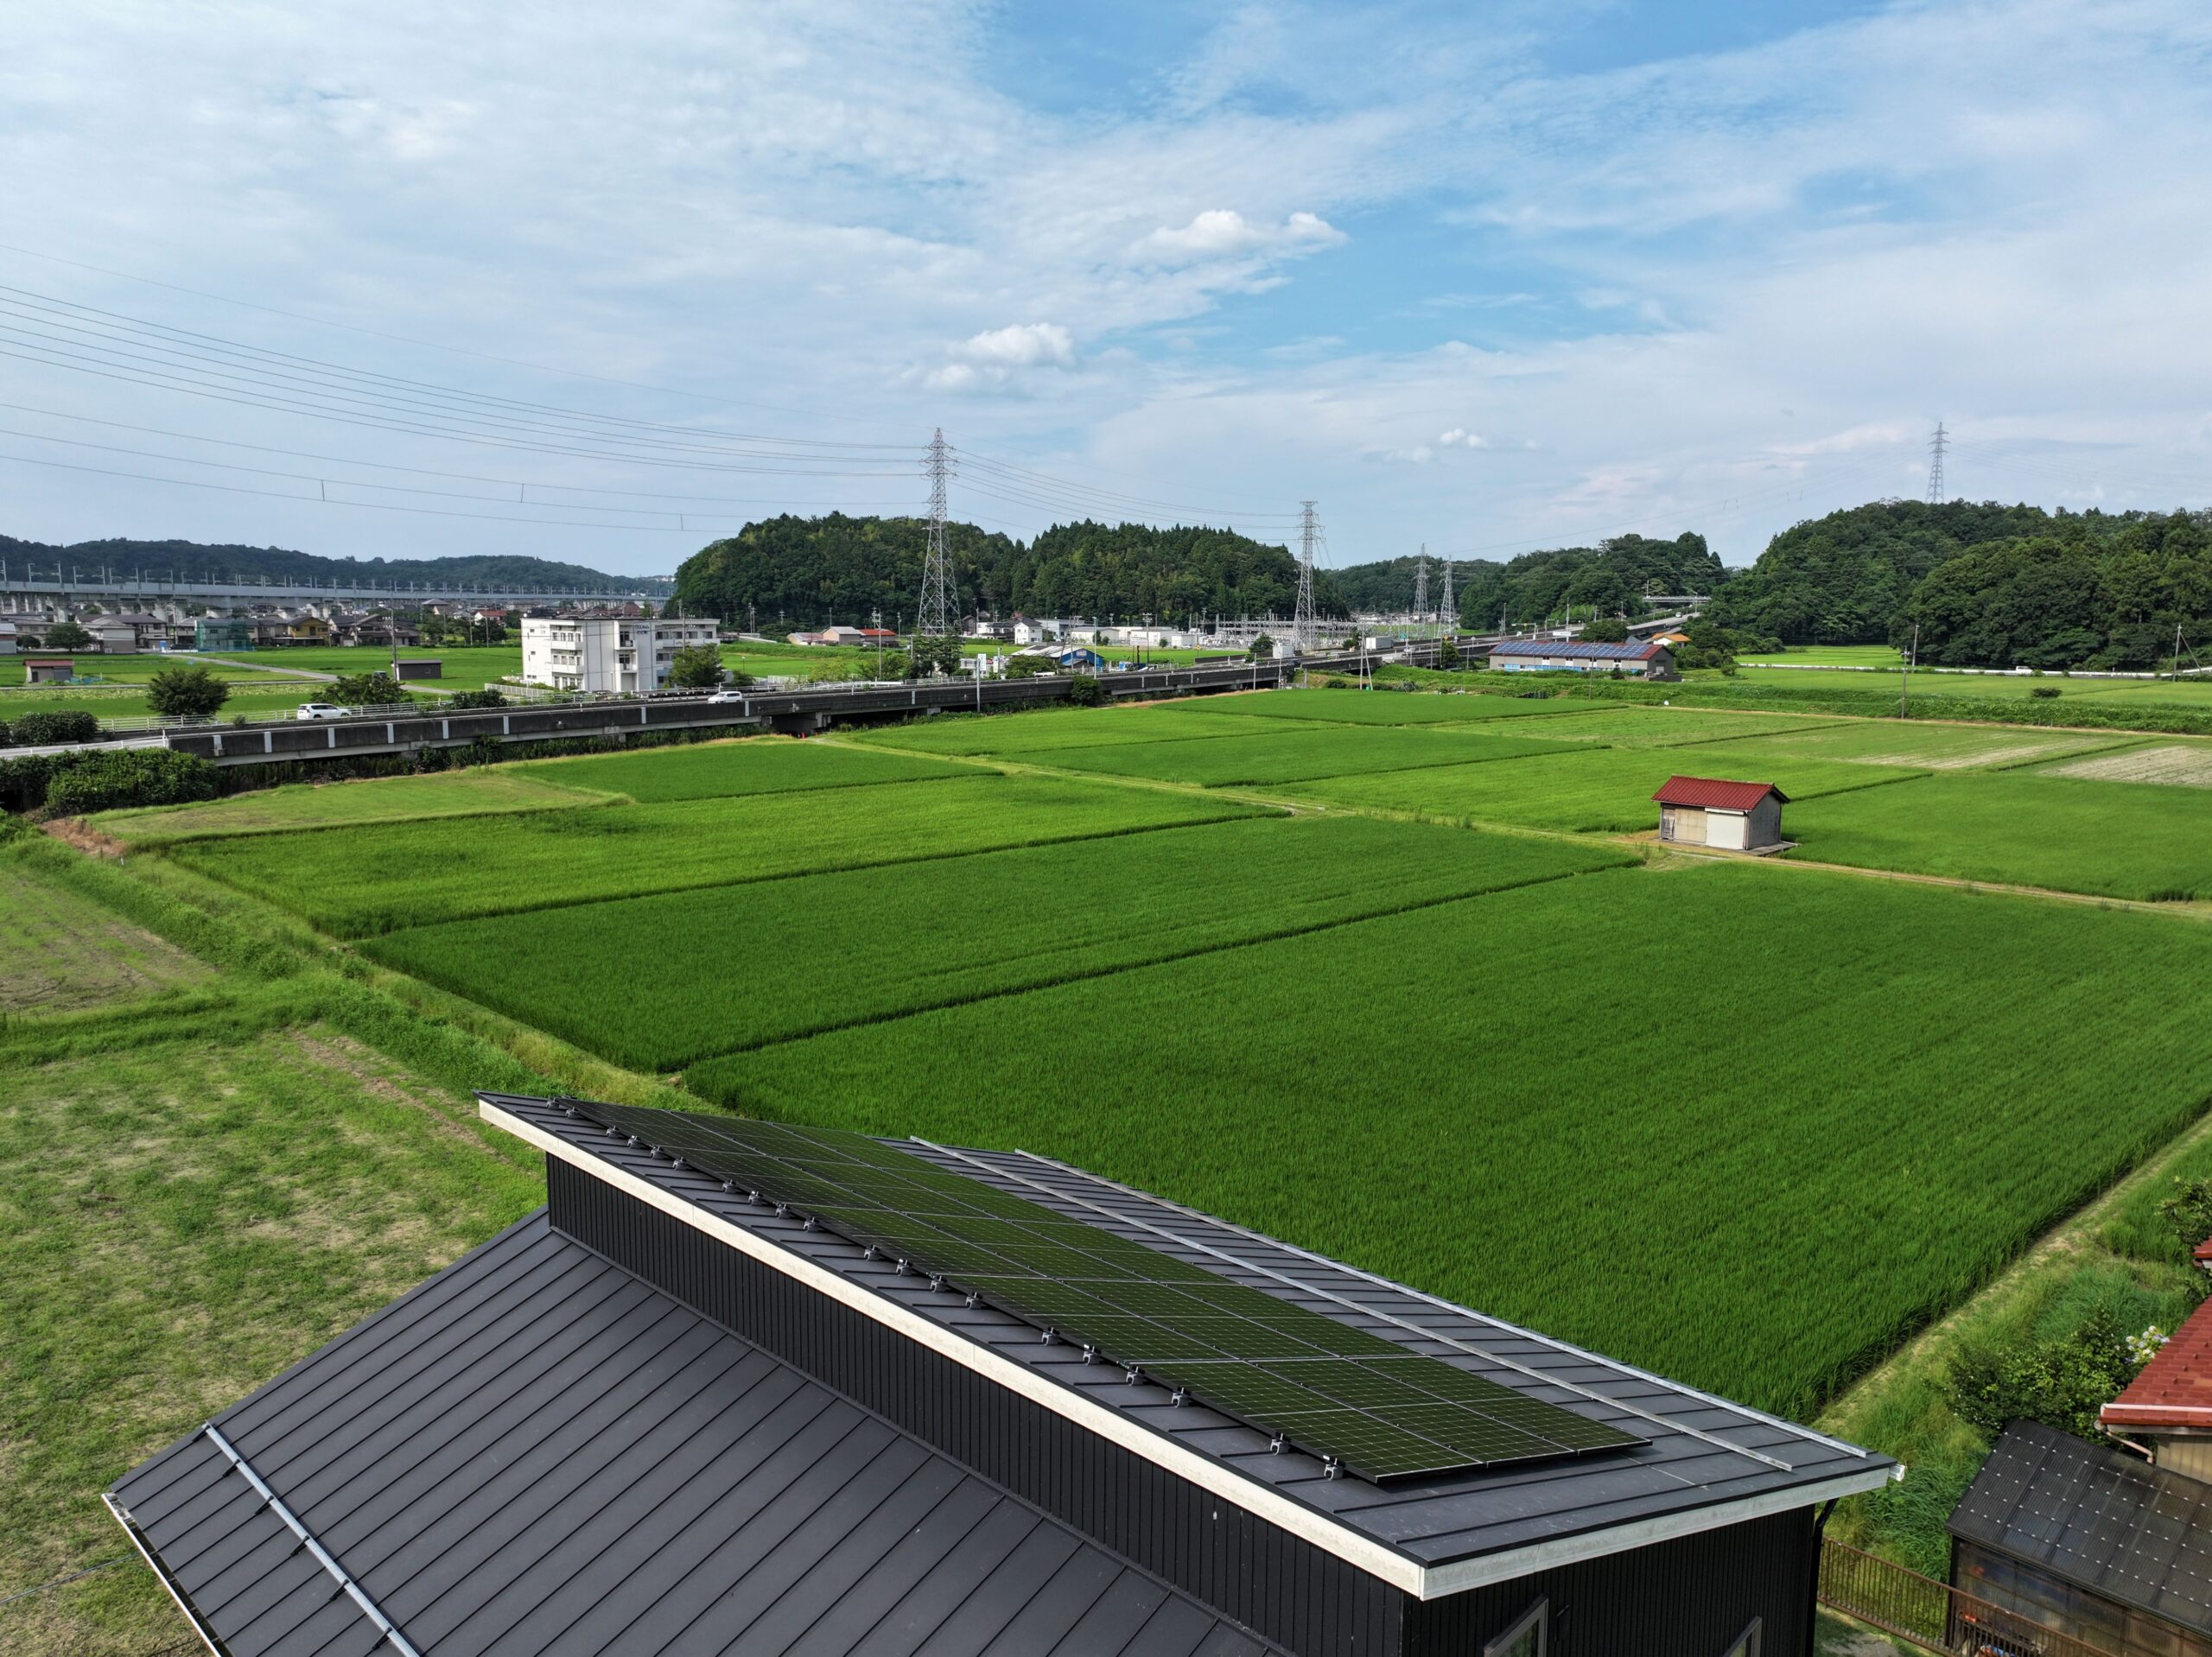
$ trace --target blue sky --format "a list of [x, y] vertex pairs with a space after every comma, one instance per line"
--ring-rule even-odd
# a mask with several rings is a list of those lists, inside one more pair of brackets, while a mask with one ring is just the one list
[[[1332, 562], [1431, 550], [1490, 557], [1617, 532], [1701, 530], [1734, 562], [1800, 517], [1923, 486], [1929, 429], [1949, 422], [1955, 492], [2075, 506], [2212, 505], [2212, 231], [2202, 209], [2212, 148], [2212, 16], [2193, 0], [1978, 0], [1961, 4], [880, 4], [672, 0], [644, 14], [575, 1], [397, 0], [319, 7], [23, 0], [0, 16], [0, 530], [38, 540], [178, 536], [378, 556], [522, 550], [637, 572], [666, 570], [712, 535], [779, 510], [912, 511], [925, 499], [914, 450], [939, 425], [963, 454], [953, 510], [1018, 535], [1077, 514], [1226, 521], [1277, 539], [1302, 498], [1319, 500]], [[523, 404], [589, 441], [514, 442], [510, 425], [342, 417], [328, 376], [480, 414]], [[312, 359], [326, 391], [281, 399], [264, 354], [237, 397], [242, 351]]]

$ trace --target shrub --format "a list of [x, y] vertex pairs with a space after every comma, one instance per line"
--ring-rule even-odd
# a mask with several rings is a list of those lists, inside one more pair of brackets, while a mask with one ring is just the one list
[[35, 809], [44, 802], [48, 780], [58, 757], [40, 755], [0, 759], [0, 808], [10, 811], [26, 811]]
[[457, 766], [470, 767], [499, 763], [510, 757], [506, 745], [488, 735], [480, 735], [466, 744], [448, 751]]
[[2183, 1260], [2190, 1257], [2198, 1245], [2212, 1238], [2212, 1178], [2183, 1179], [2176, 1178], [2173, 1194], [2159, 1202], [2157, 1211], [2179, 1245], [2179, 1254]]
[[701, 644], [683, 647], [676, 651], [671, 659], [668, 683], [673, 688], [696, 689], [718, 688], [723, 681], [724, 670], [719, 650], [711, 645]]
[[2101, 1437], [2097, 1411], [2132, 1380], [2138, 1365], [2116, 1318], [2101, 1306], [2070, 1336], [2035, 1344], [2018, 1345], [1993, 1342], [1967, 1347], [1954, 1360], [1945, 1386], [1953, 1411], [1969, 1424], [1993, 1436], [2012, 1419], [2032, 1420], [2094, 1442]]
[[213, 799], [218, 792], [216, 765], [197, 757], [162, 749], [122, 749], [56, 757], [66, 762], [57, 765], [48, 778], [45, 805], [55, 816], [79, 816], [105, 809], [179, 803]]
[[1067, 700], [1071, 705], [1082, 707], [1097, 706], [1107, 701], [1106, 689], [1096, 676], [1078, 674], [1071, 676]]
[[14, 740], [8, 725], [3, 721], [0, 721], [0, 747], [10, 746]]
[[45, 647], [57, 650], [80, 651], [91, 648], [96, 643], [89, 632], [73, 621], [63, 620], [48, 630], [44, 638]]
[[2051, 699], [2058, 697], [2061, 694], [2060, 687], [2038, 685], [2031, 688], [2030, 694], [2031, 697], [2037, 699]]
[[449, 710], [505, 708], [507, 705], [505, 698], [497, 689], [486, 689], [458, 692], [447, 700], [445, 707]]
[[99, 720], [92, 713], [79, 710], [25, 714], [18, 717], [12, 724], [14, 741], [21, 746], [94, 740], [101, 734]]
[[404, 691], [388, 672], [378, 671], [366, 674], [340, 676], [327, 692], [329, 700], [349, 706], [388, 706], [408, 701]]
[[154, 673], [148, 684], [147, 702], [153, 713], [166, 717], [203, 720], [212, 718], [230, 696], [230, 688], [205, 665], [194, 664], [164, 668]]
[[1596, 643], [1625, 643], [1628, 637], [1625, 620], [1618, 617], [1597, 617], [1584, 625], [1580, 637], [1584, 641]]

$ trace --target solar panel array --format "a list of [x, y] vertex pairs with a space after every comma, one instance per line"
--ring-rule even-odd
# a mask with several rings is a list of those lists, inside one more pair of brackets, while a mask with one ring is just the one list
[[1376, 1482], [1628, 1447], [1645, 1441], [1490, 1381], [856, 1133], [575, 1101], [569, 1108], [600, 1127], [721, 1178], [727, 1187], [785, 1209], [1073, 1345], [1273, 1435], [1332, 1464]]

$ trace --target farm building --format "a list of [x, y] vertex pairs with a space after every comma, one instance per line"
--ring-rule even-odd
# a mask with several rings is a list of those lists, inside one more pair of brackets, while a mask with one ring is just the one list
[[212, 1647], [266, 1657], [335, 1651], [448, 1654], [1065, 1654], [1549, 1657], [1810, 1657], [1820, 1508], [1894, 1476], [1887, 1459], [1039, 1158], [585, 1101], [480, 1094], [482, 1115], [545, 1153], [549, 1203], [118, 1481], [109, 1505]]
[[25, 659], [25, 682], [29, 684], [67, 682], [75, 676], [73, 658], [29, 657]]
[[[2212, 1657], [2212, 1484], [2162, 1464], [2153, 1465], [2117, 1445], [2094, 1444], [2037, 1422], [2011, 1423], [1948, 1520], [1953, 1543], [1952, 1584], [1964, 1595], [2082, 1643], [2078, 1647], [2126, 1657]], [[2125, 1418], [2140, 1413], [2124, 1402], [2138, 1392], [2163, 1394], [2176, 1374], [2143, 1385], [2160, 1360], [2154, 1361], [2113, 1406]], [[1974, 1608], [1953, 1601], [1953, 1648], [1964, 1650]], [[2190, 1406], [2209, 1420], [2212, 1415], [2200, 1402]]]
[[1781, 808], [1789, 797], [1771, 784], [1704, 778], [1674, 775], [1651, 797], [1661, 805], [1660, 836], [1662, 841], [1737, 850], [1762, 851], [1782, 847]]
[[1505, 672], [1560, 672], [1609, 674], [1618, 670], [1623, 676], [1656, 682], [1679, 679], [1672, 650], [1656, 640], [1619, 644], [1543, 639], [1512, 641], [1493, 647], [1488, 655], [1491, 668]]

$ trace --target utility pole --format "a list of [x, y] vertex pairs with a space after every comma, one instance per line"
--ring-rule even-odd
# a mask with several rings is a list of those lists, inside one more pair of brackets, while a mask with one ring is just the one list
[[1944, 424], [1940, 419], [1930, 442], [1931, 458], [1928, 485], [1927, 500], [1930, 505], [1943, 505], [1946, 498], [1944, 460], [1948, 441]]
[[1308, 499], [1301, 502], [1300, 573], [1292, 633], [1294, 649], [1301, 654], [1309, 649], [1315, 624], [1313, 587], [1315, 549], [1319, 532], [1315, 510], [1317, 502]]
[[1900, 720], [1909, 717], [1908, 707], [1909, 679], [1910, 672], [1916, 659], [1919, 624], [1916, 622], [1910, 648], [1901, 665]]
[[925, 465], [931, 485], [927, 542], [914, 637], [918, 645], [925, 639], [949, 640], [957, 662], [957, 625], [946, 538], [947, 481], [950, 467], [942, 429], [937, 428], [928, 448]]

